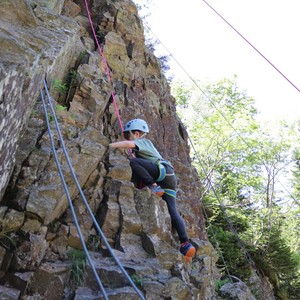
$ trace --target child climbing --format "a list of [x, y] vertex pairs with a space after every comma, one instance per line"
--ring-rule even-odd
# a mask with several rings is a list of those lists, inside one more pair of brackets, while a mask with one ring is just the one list
[[185, 224], [178, 212], [176, 206], [176, 199], [177, 179], [173, 167], [169, 161], [163, 159], [163, 158], [150, 140], [144, 138], [149, 131], [147, 123], [141, 119], [133, 119], [126, 123], [123, 133], [125, 140], [109, 144], [111, 148], [131, 148], [134, 157], [130, 159], [130, 165], [132, 169], [133, 177], [134, 182], [140, 181], [150, 189], [155, 194], [160, 197], [166, 202], [171, 219], [172, 225], [177, 231], [181, 244], [180, 251], [187, 262], [195, 255], [196, 250], [189, 240], [186, 230]]

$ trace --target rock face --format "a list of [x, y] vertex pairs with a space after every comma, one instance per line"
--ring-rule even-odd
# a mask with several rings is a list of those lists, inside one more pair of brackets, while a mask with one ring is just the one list
[[[214, 299], [215, 253], [207, 238], [198, 192], [200, 181], [190, 161], [187, 134], [176, 115], [175, 102], [170, 93], [168, 82], [162, 73], [159, 60], [145, 46], [142, 24], [135, 5], [128, 0], [122, 1], [99, 0], [89, 1], [89, 7], [101, 50], [97, 48], [88, 19], [84, 1], [59, 0], [43, 1], [10, 0], [1, 2], [0, 11], [0, 232], [0, 299], [45, 299], [104, 299], [89, 264], [79, 254], [82, 246], [51, 148], [41, 98], [41, 91], [47, 101], [44, 86], [44, 79], [48, 87], [71, 164], [85, 199], [115, 254], [146, 299]], [[108, 150], [108, 143], [121, 139], [120, 118], [123, 123], [132, 118], [143, 118], [148, 122], [151, 132], [149, 136], [164, 157], [172, 162], [179, 179], [178, 209], [185, 221], [190, 238], [198, 249], [196, 258], [187, 265], [178, 251], [179, 243], [177, 234], [173, 232], [167, 207], [163, 200], [150, 194], [148, 190], [137, 190], [131, 182], [131, 172], [126, 151]], [[58, 157], [83, 237], [91, 254], [92, 260], [110, 299], [139, 299], [138, 295], [115, 263], [103, 240], [99, 236], [70, 171], [55, 125], [53, 114], [49, 113], [48, 117]]]
[[254, 300], [256, 299], [252, 294], [248, 287], [247, 287], [245, 283], [241, 282], [236, 282], [238, 283], [227, 283], [221, 287], [220, 291], [226, 298], [233, 299], [246, 300], [244, 299]]

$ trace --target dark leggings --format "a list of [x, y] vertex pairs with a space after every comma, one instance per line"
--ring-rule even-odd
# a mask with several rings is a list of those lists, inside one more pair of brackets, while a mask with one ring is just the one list
[[[140, 180], [144, 184], [148, 186], [152, 185], [159, 176], [159, 169], [157, 165], [153, 163], [146, 159], [140, 158], [130, 158], [130, 165], [132, 169], [133, 175], [132, 180], [139, 189], [140, 187]], [[187, 234], [185, 224], [182, 218], [179, 214], [176, 207], [176, 196], [170, 195], [165, 192], [165, 193], [162, 197], [167, 204], [168, 209], [171, 219], [172, 226], [176, 229], [181, 243], [188, 241], [188, 237]], [[157, 182], [163, 189], [167, 189], [172, 190], [176, 192], [177, 184], [177, 180], [172, 167], [165, 165], [167, 175], [163, 181]]]

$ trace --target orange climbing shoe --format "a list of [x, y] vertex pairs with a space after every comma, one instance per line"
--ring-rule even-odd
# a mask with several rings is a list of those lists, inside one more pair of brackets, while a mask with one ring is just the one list
[[152, 193], [156, 194], [157, 196], [162, 197], [165, 192], [159, 185], [151, 185], [153, 186], [148, 186]]
[[195, 256], [196, 250], [194, 246], [190, 243], [188, 242], [184, 242], [186, 243], [182, 243], [180, 249], [181, 254], [185, 257], [186, 262], [189, 262], [191, 258], [193, 258]]

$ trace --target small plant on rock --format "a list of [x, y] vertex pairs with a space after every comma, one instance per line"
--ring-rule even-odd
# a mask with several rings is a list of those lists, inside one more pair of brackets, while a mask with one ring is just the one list
[[137, 287], [141, 288], [142, 287], [144, 283], [142, 278], [139, 277], [135, 274], [134, 273], [131, 277], [131, 278]]
[[90, 235], [88, 239], [88, 245], [87, 245], [89, 250], [94, 251], [98, 251], [101, 244], [101, 240], [100, 236], [94, 235]]
[[53, 85], [52, 83], [54, 89], [59, 92], [59, 93], [64, 94], [67, 92], [68, 88], [66, 83], [62, 83], [62, 81], [58, 79], [54, 79], [53, 81]]
[[67, 107], [59, 104], [55, 106], [56, 111], [62, 111], [67, 110]]
[[72, 262], [71, 276], [71, 280], [74, 281], [75, 284], [80, 284], [83, 278], [85, 266], [86, 266], [86, 257], [84, 251], [77, 249], [72, 249], [68, 254], [68, 255]]
[[215, 289], [217, 293], [219, 293], [222, 286], [230, 282], [230, 279], [226, 278], [222, 280], [222, 279], [216, 281], [215, 284]]

